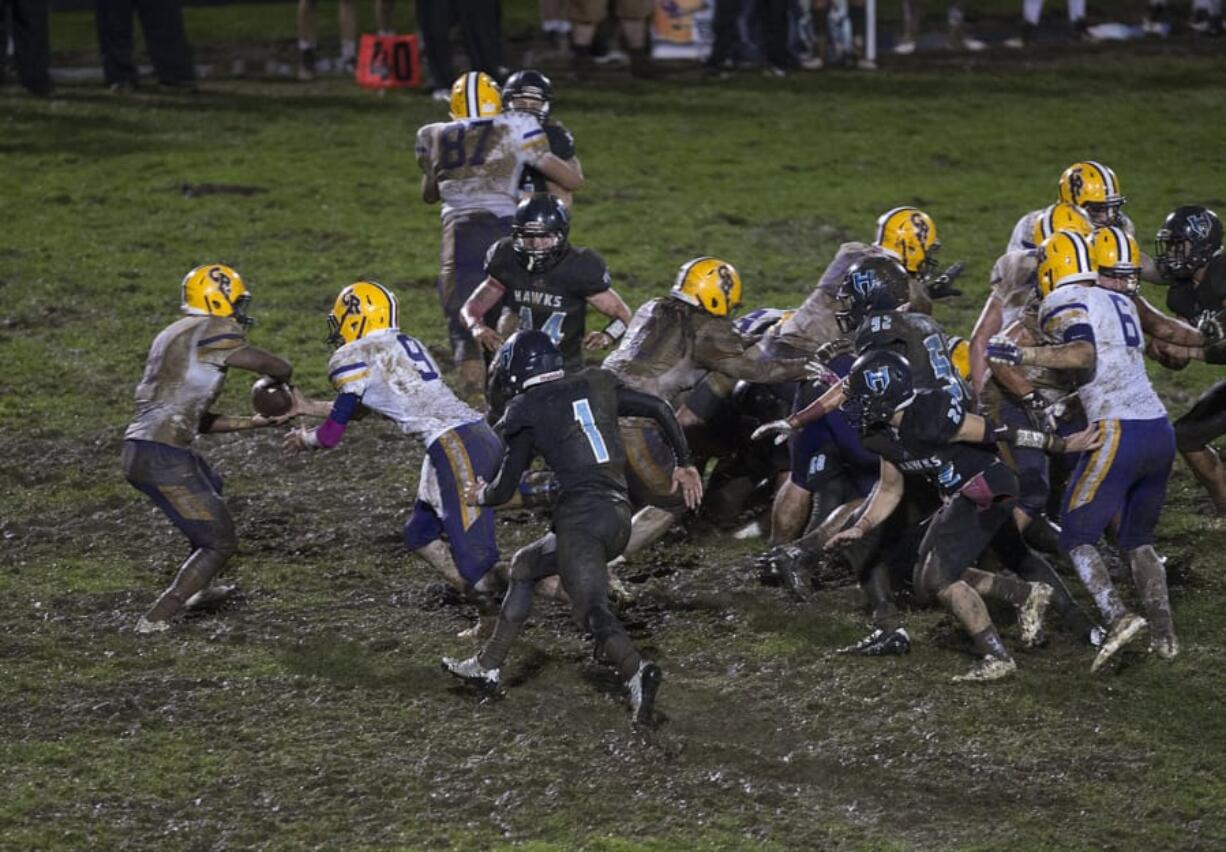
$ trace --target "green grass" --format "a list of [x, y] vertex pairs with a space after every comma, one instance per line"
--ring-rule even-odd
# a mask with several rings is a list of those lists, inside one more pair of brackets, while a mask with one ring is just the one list
[[[1216, 848], [1226, 841], [1223, 584], [1217, 558], [1223, 535], [1205, 524], [1208, 503], [1181, 467], [1174, 480], [1158, 546], [1170, 556], [1183, 655], [1169, 666], [1129, 654], [1116, 674], [1090, 679], [1088, 653], [1058, 633], [1047, 652], [1022, 656], [1016, 680], [984, 689], [951, 689], [966, 646], [939, 612], [909, 613], [917, 649], [904, 661], [847, 660], [830, 653], [864, 628], [848, 589], [825, 592], [808, 608], [758, 584], [742, 563], [755, 546], [724, 539], [671, 539], [650, 557], [667, 571], [642, 582], [631, 628], [669, 672], [660, 703], [671, 720], [656, 734], [629, 733], [617, 685], [577, 638], [567, 613], [541, 602], [507, 670], [513, 688], [489, 704], [441, 679], [437, 657], [467, 650], [451, 637], [467, 618], [402, 550], [398, 534], [415, 491], [419, 452], [384, 423], [362, 423], [330, 457], [284, 457], [274, 434], [207, 437], [200, 447], [226, 479], [243, 546], [232, 570], [246, 593], [238, 605], [147, 641], [129, 629], [183, 555], [183, 542], [119, 473], [119, 443], [150, 340], [177, 312], [179, 279], [192, 265], [217, 259], [237, 266], [255, 294], [253, 342], [291, 358], [308, 393], [326, 395], [323, 315], [339, 288], [371, 275], [397, 290], [408, 330], [442, 351], [444, 336], [432, 290], [437, 261], [438, 211], [418, 202], [412, 132], [441, 111], [415, 92], [375, 97], [342, 82], [213, 81], [193, 97], [147, 93], [119, 99], [82, 84], [49, 103], [0, 92], [0, 360], [0, 734], [0, 847], [15, 848], [198, 846], [485, 848], [510, 840], [530, 849], [927, 848]], [[666, 290], [678, 265], [696, 254], [719, 254], [742, 270], [748, 307], [799, 303], [843, 239], [869, 239], [876, 215], [895, 204], [920, 203], [937, 221], [945, 258], [968, 260], [964, 298], [937, 307], [951, 331], [968, 333], [986, 292], [986, 276], [1018, 215], [1052, 201], [1058, 172], [1077, 158], [1103, 159], [1120, 173], [1144, 245], [1170, 206], [1192, 201], [1225, 206], [1217, 108], [1226, 96], [1223, 58], [1191, 49], [1098, 52], [1047, 63], [908, 64], [871, 75], [835, 72], [774, 82], [748, 75], [717, 84], [686, 70], [649, 85], [612, 75], [582, 86], [559, 79], [556, 112], [575, 132], [589, 183], [577, 196], [572, 239], [606, 256], [617, 287], [633, 305]], [[292, 6], [268, 4], [237, 15], [190, 8], [189, 25], [221, 44], [292, 39]], [[1218, 374], [1202, 366], [1153, 376], [1176, 414]], [[90, 50], [89, 15], [56, 15], [56, 40], [66, 50]], [[498, 528], [508, 553], [542, 528], [518, 515]], [[185, 196], [183, 183], [257, 186], [254, 195]], [[248, 382], [235, 373], [218, 408], [245, 412]]]

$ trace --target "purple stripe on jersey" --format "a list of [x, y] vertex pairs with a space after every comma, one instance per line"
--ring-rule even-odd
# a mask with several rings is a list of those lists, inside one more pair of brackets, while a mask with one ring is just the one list
[[541, 134], [545, 132], [543, 128], [538, 128], [528, 132], [524, 134], [523, 138], [528, 139], [534, 136]]
[[244, 335], [236, 333], [225, 333], [200, 340], [197, 345], [200, 347], [204, 347], [222, 340], [233, 339], [242, 339]]
[[1092, 325], [1084, 323], [1077, 323], [1064, 330], [1062, 338], [1065, 343], [1084, 340], [1092, 343], [1096, 342]]
[[357, 363], [342, 366], [332, 371], [329, 375], [329, 380], [348, 372], [351, 372], [358, 369], [362, 369], [367, 367], [366, 362], [355, 362]]
[[1045, 314], [1043, 322], [1046, 323], [1063, 311], [1074, 309], [1080, 309], [1088, 314], [1088, 309], [1086, 305], [1082, 303], [1068, 303], [1059, 306]]

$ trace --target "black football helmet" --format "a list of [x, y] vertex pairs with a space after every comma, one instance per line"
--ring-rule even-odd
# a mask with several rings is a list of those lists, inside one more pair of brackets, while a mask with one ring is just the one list
[[543, 332], [535, 330], [522, 330], [515, 333], [505, 341], [496, 356], [496, 363], [490, 380], [502, 384], [500, 389], [507, 400], [526, 389], [542, 382], [561, 377], [563, 370], [563, 357], [550, 337]]
[[895, 413], [912, 402], [916, 396], [909, 363], [905, 357], [892, 351], [883, 349], [871, 351], [863, 355], [853, 364], [846, 381], [846, 401], [844, 406], [853, 421], [858, 421], [861, 431], [868, 431], [888, 423]]
[[[517, 205], [512, 224], [512, 246], [521, 264], [530, 272], [543, 272], [552, 267], [566, 251], [568, 246], [569, 216], [565, 204], [555, 196], [539, 192], [523, 200]], [[556, 238], [548, 246], [534, 246], [527, 243], [530, 238], [547, 237], [552, 235]]]
[[1210, 261], [1222, 249], [1223, 227], [1220, 219], [1213, 211], [1201, 206], [1185, 205], [1177, 208], [1168, 215], [1156, 235], [1154, 261], [1167, 278], [1176, 279], [1190, 276]]
[[538, 70], [526, 69], [515, 72], [508, 77], [502, 88], [502, 99], [504, 110], [524, 112], [534, 115], [543, 122], [548, 116], [553, 95], [553, 87], [549, 78]]
[[843, 334], [853, 334], [869, 313], [896, 309], [909, 300], [910, 280], [905, 268], [897, 261], [886, 256], [874, 255], [857, 261], [849, 267], [835, 297], [841, 306], [834, 314]]

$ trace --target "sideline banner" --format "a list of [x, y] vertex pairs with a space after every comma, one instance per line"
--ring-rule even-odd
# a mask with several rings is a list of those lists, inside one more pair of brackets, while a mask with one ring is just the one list
[[656, 0], [652, 22], [652, 56], [656, 59], [686, 59], [703, 60], [709, 55], [713, 44], [713, 26], [714, 5], [713, 0]]

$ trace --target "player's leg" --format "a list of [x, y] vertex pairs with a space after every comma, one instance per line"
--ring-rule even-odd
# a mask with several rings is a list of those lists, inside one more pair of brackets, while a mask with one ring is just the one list
[[603, 20], [607, 12], [607, 0], [567, 0], [567, 15], [571, 24], [572, 70], [579, 74], [589, 71], [593, 66], [592, 50], [598, 24]]
[[195, 78], [195, 68], [183, 20], [181, 0], [138, 0], [136, 7], [141, 23], [147, 48], [159, 82], [171, 86], [192, 84]]
[[1127, 495], [1120, 519], [1119, 545], [1126, 555], [1150, 627], [1151, 649], [1164, 659], [1172, 658], [1179, 652], [1170, 605], [1165, 566], [1153, 546], [1155, 528], [1165, 502], [1167, 483], [1174, 456], [1174, 436], [1170, 423], [1164, 418], [1146, 421], [1127, 421], [1128, 428], [1138, 432], [1137, 442], [1147, 453], [1137, 478]]
[[191, 597], [204, 589], [237, 549], [237, 539], [233, 520], [221, 496], [221, 480], [200, 457], [189, 451], [145, 441], [125, 441], [123, 453], [124, 476], [138, 489], [149, 495], [175, 525], [189, 540], [193, 549], [171, 584], [138, 622], [137, 631], [154, 632], [167, 629], [170, 618], [182, 608]]
[[318, 39], [317, 16], [317, 0], [299, 0], [297, 8], [296, 19], [299, 59], [297, 75], [299, 80], [310, 80], [314, 78]]
[[352, 73], [356, 62], [356, 41], [357, 35], [356, 14], [353, 0], [338, 0], [338, 26], [340, 37], [340, 52], [341, 66], [344, 73]]
[[395, 0], [375, 0], [374, 5], [374, 11], [377, 31], [379, 35], [392, 35], [396, 33], [394, 19]]
[[1175, 422], [1174, 427], [1177, 448], [1196, 478], [1208, 492], [1219, 515], [1226, 515], [1226, 468], [1210, 442], [1226, 432], [1226, 380], [1215, 384], [1198, 399], [1193, 408]]
[[95, 2], [95, 18], [102, 60], [105, 82], [114, 89], [123, 88], [133, 88], [137, 85], [139, 73], [134, 60], [133, 37], [133, 8], [131, 0], [112, 0], [112, 2]]

